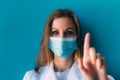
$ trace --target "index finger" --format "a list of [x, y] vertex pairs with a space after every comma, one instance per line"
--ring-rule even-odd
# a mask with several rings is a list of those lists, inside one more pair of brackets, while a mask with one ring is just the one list
[[90, 42], [90, 33], [87, 33], [85, 37], [84, 48], [84, 56], [88, 56], [89, 54]]

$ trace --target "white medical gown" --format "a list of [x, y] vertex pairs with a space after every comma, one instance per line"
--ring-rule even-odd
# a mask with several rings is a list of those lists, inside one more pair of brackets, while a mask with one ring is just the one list
[[[44, 66], [39, 68], [39, 70], [40, 74], [38, 74], [33, 70], [27, 71], [23, 79], [24, 80], [85, 80], [80, 71], [78, 67], [76, 62], [74, 62], [74, 63], [71, 68], [71, 69], [68, 70], [63, 72], [55, 72], [53, 66], [53, 62], [51, 62], [50, 66]], [[108, 75], [108, 80], [115, 80], [112, 76]]]

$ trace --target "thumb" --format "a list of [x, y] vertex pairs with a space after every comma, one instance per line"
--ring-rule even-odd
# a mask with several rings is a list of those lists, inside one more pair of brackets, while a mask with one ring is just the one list
[[83, 59], [82, 58], [80, 59], [79, 57], [78, 62], [78, 66], [80, 70], [80, 71], [85, 72], [86, 72], [86, 70], [83, 65]]

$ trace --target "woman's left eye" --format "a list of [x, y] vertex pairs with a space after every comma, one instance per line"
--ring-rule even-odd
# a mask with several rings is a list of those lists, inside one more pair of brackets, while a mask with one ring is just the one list
[[73, 35], [73, 32], [72, 31], [69, 31], [65, 32], [65, 35]]

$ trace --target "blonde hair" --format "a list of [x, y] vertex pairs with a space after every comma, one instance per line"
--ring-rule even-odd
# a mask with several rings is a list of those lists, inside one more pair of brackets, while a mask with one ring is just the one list
[[82, 38], [83, 40], [82, 35], [80, 24], [80, 22], [76, 15], [70, 10], [68, 9], [59, 9], [55, 11], [54, 11], [48, 19], [44, 30], [44, 34], [41, 42], [41, 48], [36, 60], [36, 66], [35, 70], [39, 70], [37, 69], [41, 66], [49, 65], [54, 58], [54, 55], [50, 49], [48, 48], [49, 40], [50, 32], [51, 34], [52, 23], [54, 19], [62, 17], [67, 17], [73, 20], [75, 26], [77, 37], [77, 46], [78, 48], [73, 55], [75, 56], [73, 56], [74, 58], [72, 59], [77, 60], [75, 59], [80, 58], [81, 55], [82, 57], [83, 49], [83, 42]]

